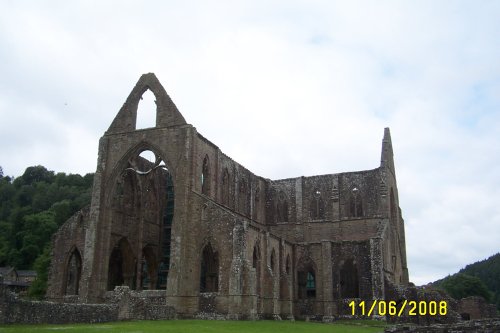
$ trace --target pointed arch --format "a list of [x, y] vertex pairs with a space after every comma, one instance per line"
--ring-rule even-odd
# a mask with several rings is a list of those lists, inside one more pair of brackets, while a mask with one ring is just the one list
[[241, 214], [248, 215], [249, 208], [248, 205], [248, 186], [247, 181], [243, 176], [240, 180], [239, 185], [238, 205], [238, 209]]
[[361, 192], [357, 186], [353, 187], [350, 194], [349, 203], [349, 216], [352, 217], [362, 217], [364, 216], [363, 203], [362, 196]]
[[136, 286], [136, 264], [137, 260], [129, 243], [126, 237], [122, 237], [113, 248], [109, 257], [108, 272], [108, 290], [113, 290], [116, 286], [127, 285], [130, 289], [135, 290]]
[[187, 124], [184, 118], [180, 113], [175, 105], [168, 95], [159, 81], [153, 73], [148, 73], [142, 75], [133, 89], [127, 99], [110, 126], [107, 132], [112, 133], [128, 132], [136, 130], [137, 111], [139, 102], [145, 91], [149, 89], [155, 96], [157, 108], [156, 115], [156, 127], [163, 127], [181, 125]]
[[209, 195], [210, 195], [210, 191], [211, 175], [210, 161], [208, 155], [205, 155], [205, 156], [202, 163], [201, 178], [201, 190], [202, 194]]
[[229, 206], [230, 190], [230, 177], [228, 169], [225, 167], [223, 171], [222, 179], [221, 194], [221, 201], [223, 205]]
[[274, 248], [273, 248], [271, 252], [270, 259], [270, 268], [272, 273], [274, 273], [276, 268], [276, 252]]
[[285, 265], [285, 272], [287, 275], [290, 274], [291, 270], [291, 263], [290, 256], [288, 253], [286, 258]]
[[352, 259], [347, 259], [342, 265], [339, 273], [340, 289], [340, 298], [359, 298], [359, 279], [357, 266], [356, 262]]
[[65, 273], [64, 295], [79, 295], [79, 289], [82, 267], [82, 258], [79, 251], [77, 247], [74, 247], [69, 256], [67, 262], [65, 270], [66, 274]]
[[155, 249], [151, 245], [147, 245], [142, 249], [141, 268], [141, 290], [157, 289], [158, 265]]
[[259, 264], [260, 258], [260, 248], [257, 242], [254, 246], [253, 250], [252, 263], [252, 267], [256, 269]]
[[[175, 206], [174, 179], [173, 173], [174, 169], [169, 169], [168, 163], [162, 150], [146, 141], [142, 141], [127, 151], [115, 166], [112, 173], [107, 182], [109, 194], [105, 196], [106, 205], [110, 205], [111, 223], [120, 223], [120, 221], [132, 221], [150, 226], [158, 225], [159, 233], [155, 247], [156, 269], [153, 276], [148, 275], [148, 280], [153, 282], [146, 287], [150, 289], [166, 289], [170, 266], [172, 234]], [[108, 279], [108, 288], [113, 288], [117, 285], [128, 284], [122, 279], [119, 267], [120, 257], [124, 254], [115, 250], [112, 257], [116, 259], [111, 265], [114, 269]], [[144, 263], [142, 253], [138, 253], [139, 264], [135, 269], [135, 276], [139, 277], [133, 285], [142, 288], [145, 283], [142, 278], [144, 265], [150, 266], [149, 261]], [[133, 235], [125, 235], [133, 239]], [[145, 246], [145, 243], [138, 246]]]
[[156, 127], [157, 119], [156, 121], [157, 113], [157, 109], [156, 100], [154, 95], [150, 89], [146, 89], [139, 101], [138, 106], [136, 119], [135, 130], [143, 129], [152, 128]]
[[317, 190], [315, 190], [313, 194], [313, 198], [311, 199], [310, 206], [310, 216], [312, 220], [317, 220], [324, 219], [325, 217], [325, 205], [323, 200], [321, 191]]
[[317, 286], [316, 271], [314, 262], [309, 258], [304, 258], [299, 260], [300, 264], [297, 270], [298, 298], [301, 299], [312, 299], [316, 298], [316, 290]]
[[203, 249], [201, 256], [200, 284], [200, 292], [217, 292], [219, 289], [219, 262], [218, 253], [213, 250], [211, 245], [209, 242]]
[[288, 202], [286, 194], [282, 191], [280, 191], [278, 195], [278, 199], [276, 205], [276, 222], [288, 222]]
[[[171, 175], [174, 180], [175, 178], [175, 174], [174, 161], [170, 160], [168, 154], [158, 146], [147, 141], [141, 141], [127, 150], [113, 167], [111, 174], [107, 179], [106, 184], [106, 188], [112, 188], [117, 179], [122, 176], [125, 169], [131, 167], [131, 161], [138, 158], [144, 151], [151, 151], [156, 157], [155, 166], [151, 169], [144, 170], [138, 169], [145, 174], [149, 173], [153, 170], [160, 168], [166, 169]], [[107, 196], [107, 204], [112, 200], [112, 194]], [[133, 167], [137, 170], [137, 165]]]

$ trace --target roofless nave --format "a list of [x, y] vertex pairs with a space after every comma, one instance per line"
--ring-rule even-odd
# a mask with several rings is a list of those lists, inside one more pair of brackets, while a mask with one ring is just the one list
[[[90, 208], [82, 211], [63, 225], [54, 238], [53, 257], [50, 273], [48, 296], [54, 300], [90, 303], [105, 302], [110, 292], [118, 285], [142, 292], [145, 302], [150, 298], [174, 308], [179, 316], [193, 316], [200, 313], [217, 313], [237, 318], [322, 316], [326, 318], [340, 315], [348, 299], [384, 299], [388, 287], [408, 284], [403, 218], [398, 205], [398, 195], [389, 128], [384, 133], [380, 166], [373, 170], [278, 180], [270, 180], [257, 176], [224, 154], [184, 119], [153, 73], [142, 75], [99, 144], [99, 153]], [[141, 97], [148, 89], [155, 95], [157, 107], [156, 127], [136, 130], [137, 108]], [[143, 158], [145, 151], [156, 157], [150, 162]]]

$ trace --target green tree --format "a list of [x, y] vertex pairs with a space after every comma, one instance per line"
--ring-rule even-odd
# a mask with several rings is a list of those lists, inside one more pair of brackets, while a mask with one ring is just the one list
[[40, 165], [36, 166], [32, 166], [27, 168], [22, 176], [16, 179], [14, 183], [17, 185], [31, 185], [37, 182], [41, 182], [52, 183], [54, 176], [54, 172], [48, 170], [44, 167]]
[[22, 176], [16, 178], [0, 177], [0, 266], [13, 266], [19, 269], [32, 269], [35, 260], [50, 241], [51, 237], [58, 227], [62, 224], [77, 211], [90, 203], [91, 189], [93, 181], [93, 174], [87, 174], [83, 177], [75, 174], [55, 173], [40, 165], [26, 168]]
[[49, 244], [44, 250], [37, 258], [34, 263], [34, 268], [37, 273], [37, 279], [33, 282], [28, 291], [28, 296], [39, 299], [43, 298], [46, 292], [47, 287], [48, 275], [48, 270], [50, 265], [51, 259], [51, 248]]
[[490, 301], [492, 296], [491, 292], [486, 286], [479, 278], [462, 273], [458, 273], [454, 275], [446, 278], [441, 282], [439, 286], [447, 292], [451, 296], [456, 299], [459, 299], [470, 296], [479, 296], [483, 297], [486, 301]]

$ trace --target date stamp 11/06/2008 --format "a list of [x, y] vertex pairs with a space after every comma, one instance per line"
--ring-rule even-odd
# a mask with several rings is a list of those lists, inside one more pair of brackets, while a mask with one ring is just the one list
[[405, 315], [412, 316], [424, 316], [428, 315], [433, 316], [445, 316], [447, 313], [447, 301], [411, 301], [405, 300], [400, 302], [380, 300], [373, 300], [370, 305], [366, 301], [355, 302], [357, 301], [352, 301], [348, 304], [351, 309], [352, 316], [364, 316], [369, 317], [374, 315], [381, 316], [387, 316], [385, 315], [401, 317]]

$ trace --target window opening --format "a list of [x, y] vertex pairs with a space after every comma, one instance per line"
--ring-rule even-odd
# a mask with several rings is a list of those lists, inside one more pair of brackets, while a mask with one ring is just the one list
[[136, 130], [156, 127], [156, 118], [157, 110], [156, 99], [155, 95], [148, 88], [143, 94], [138, 104], [137, 113], [136, 126]]
[[309, 267], [309, 269], [298, 271], [298, 293], [299, 299], [314, 298], [316, 297], [316, 286], [315, 273], [313, 269]]
[[75, 248], [72, 252], [70, 258], [68, 262], [67, 271], [66, 288], [65, 295], [78, 295], [79, 291], [79, 287], [80, 279], [81, 275], [82, 263], [81, 257], [78, 250]]
[[136, 286], [136, 258], [135, 258], [129, 243], [126, 238], [122, 238], [113, 249], [109, 257], [108, 276], [108, 290], [112, 290], [117, 286], [125, 285], [129, 287], [130, 289], [135, 290]]
[[273, 249], [271, 254], [270, 261], [270, 267], [272, 272], [274, 272], [275, 268], [275, 250]]
[[307, 277], [306, 288], [307, 298], [315, 298], [316, 294], [316, 286], [314, 272], [310, 271], [307, 273]]
[[324, 202], [322, 198], [321, 192], [319, 190], [315, 190], [313, 195], [313, 199], [311, 200], [310, 209], [310, 215], [312, 220], [324, 219], [325, 214], [324, 211]]
[[[119, 208], [128, 216], [138, 221], [142, 219], [144, 223], [157, 224], [160, 230], [158, 237], [158, 243], [154, 244], [154, 250], [148, 246], [139, 257], [139, 262], [134, 271], [139, 278], [137, 282], [139, 288], [150, 289], [166, 289], [170, 264], [171, 237], [174, 209], [174, 187], [172, 177], [163, 161], [159, 155], [150, 150], [144, 150], [130, 159], [128, 167], [124, 171], [122, 178], [124, 185], [120, 185], [123, 194], [118, 201], [123, 208]], [[110, 269], [109, 283], [108, 288], [123, 282], [118, 268]], [[116, 258], [109, 264], [118, 267], [120, 263], [120, 253], [115, 251]]]
[[359, 286], [358, 271], [355, 262], [351, 259], [345, 262], [342, 266], [340, 273], [340, 286], [341, 298], [359, 298]]
[[213, 251], [213, 250], [209, 242], [205, 247], [202, 253], [201, 269], [200, 276], [200, 292], [218, 292], [218, 274], [219, 268], [218, 253]]
[[276, 207], [277, 222], [287, 222], [288, 220], [288, 204], [286, 198], [286, 196], [283, 191], [280, 191], [279, 195], [278, 196], [278, 201]]
[[358, 188], [354, 187], [351, 192], [350, 203], [350, 216], [353, 217], [362, 217], [363, 215], [363, 207], [362, 203], [361, 194]]
[[152, 289], [156, 289], [157, 279], [157, 262], [155, 252], [152, 247], [146, 246], [141, 253], [143, 253], [141, 261], [141, 288], [144, 290]]
[[209, 159], [206, 155], [203, 161], [201, 179], [202, 189], [202, 193], [206, 195], [209, 195], [210, 187], [210, 170]]
[[223, 176], [222, 181], [222, 203], [227, 206], [229, 205], [229, 201], [230, 183], [229, 185], [230, 179], [229, 173], [227, 169], [228, 168], [224, 168]]
[[288, 253], [286, 260], [286, 263], [285, 268], [286, 274], [290, 274], [290, 268], [291, 270], [290, 263], [290, 257]]

